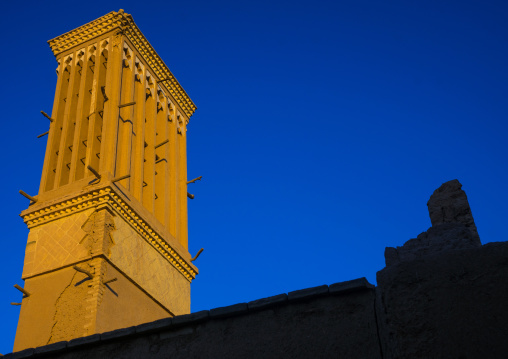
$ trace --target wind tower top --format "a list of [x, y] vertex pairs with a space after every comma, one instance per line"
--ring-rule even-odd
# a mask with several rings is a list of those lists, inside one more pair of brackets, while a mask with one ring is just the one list
[[68, 32], [48, 41], [50, 47], [57, 60], [69, 52], [69, 50], [99, 36], [117, 29], [124, 34], [152, 69], [155, 75], [159, 80], [168, 79], [162, 82], [171, 95], [182, 109], [189, 119], [197, 108], [164, 62], [151, 45], [134, 22], [132, 15], [125, 13], [122, 8], [117, 12], [113, 11], [97, 19]]

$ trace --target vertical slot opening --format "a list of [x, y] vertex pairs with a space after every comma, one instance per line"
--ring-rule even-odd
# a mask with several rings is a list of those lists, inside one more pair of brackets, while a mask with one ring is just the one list
[[[136, 105], [131, 105], [120, 108], [118, 121], [117, 144], [115, 164], [115, 176], [121, 176], [126, 175], [131, 173], [130, 167], [131, 159], [132, 136], [133, 130], [133, 118], [134, 110]], [[132, 54], [128, 48], [124, 47], [124, 57], [122, 71], [120, 102], [122, 104], [132, 103], [134, 94], [133, 83], [134, 82], [132, 66], [129, 60], [132, 56]], [[131, 179], [129, 178], [117, 182], [129, 191]]]
[[63, 150], [60, 151], [63, 158], [59, 186], [65, 185], [69, 182], [70, 168], [73, 146], [73, 142], [76, 124], [76, 114], [81, 78], [83, 63], [82, 61], [76, 63], [74, 70], [74, 78], [71, 92], [70, 93], [70, 98], [67, 99], [67, 103], [70, 108], [67, 116], [64, 120], [65, 132], [64, 145]]
[[144, 157], [144, 148], [145, 104], [145, 95], [144, 70], [143, 66], [137, 58], [134, 66], [135, 70], [134, 83], [134, 100], [136, 103], [133, 113], [133, 133], [131, 167], [131, 191], [133, 195], [138, 201], [142, 202], [143, 181]]
[[94, 115], [94, 125], [92, 138], [86, 144], [91, 146], [91, 154], [89, 159], [90, 165], [94, 168], [99, 169], [100, 159], [101, 140], [103, 124], [103, 115], [105, 99], [102, 92], [102, 88], [106, 86], [107, 50], [103, 50], [100, 56], [99, 61], [100, 68], [99, 71], [99, 77], [96, 90], [97, 101], [96, 102], [96, 109]]
[[154, 148], [155, 144], [155, 137], [156, 105], [154, 97], [155, 90], [148, 75], [147, 77], [147, 82], [150, 86], [146, 88], [145, 99], [145, 121], [146, 119], [145, 128], [145, 141], [147, 145], [144, 150], [143, 181], [147, 184], [143, 189], [143, 193], [142, 195], [144, 207], [148, 209], [152, 213], [154, 213], [154, 202], [155, 194], [154, 190], [155, 170], [155, 152]]
[[85, 171], [87, 143], [90, 119], [89, 116], [91, 111], [90, 107], [91, 103], [94, 72], [94, 65], [95, 67], [94, 57], [92, 56], [87, 62], [86, 66], [83, 70], [85, 73], [85, 83], [83, 96], [84, 96], [81, 116], [82, 116], [79, 134], [80, 136], [78, 143], [77, 153], [76, 174], [75, 176], [76, 180], [84, 179]]
[[65, 112], [66, 100], [68, 89], [70, 76], [71, 66], [67, 65], [62, 72], [61, 76], [63, 76], [60, 86], [57, 114], [56, 114], [54, 123], [52, 124], [54, 133], [52, 139], [52, 143], [48, 144], [51, 149], [49, 155], [49, 159], [47, 176], [45, 188], [45, 191], [53, 190], [56, 173], [56, 166], [57, 166], [59, 150], [62, 133], [64, 112]]
[[[166, 188], [167, 178], [167, 155], [166, 150], [169, 144], [167, 143], [160, 146], [155, 149], [156, 162], [155, 166], [155, 170], [157, 174], [155, 177], [155, 192], [157, 196], [155, 200], [155, 213], [156, 217], [163, 225], [167, 225], [168, 208]], [[162, 92], [160, 92], [158, 98], [156, 121], [156, 145], [163, 143], [164, 141], [168, 139], [167, 128], [167, 112], [166, 100]]]

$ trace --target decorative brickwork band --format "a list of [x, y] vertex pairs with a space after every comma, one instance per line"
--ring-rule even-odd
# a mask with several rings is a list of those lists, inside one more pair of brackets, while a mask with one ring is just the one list
[[[179, 271], [191, 282], [197, 274], [197, 271], [179, 255], [177, 251], [173, 248], [129, 206], [117, 195], [111, 187], [107, 187], [89, 193], [65, 200], [31, 212], [27, 210], [21, 215], [24, 221], [30, 229], [49, 222], [92, 208], [105, 205], [125, 220], [137, 232], [161, 254]], [[86, 225], [84, 229], [86, 232]]]

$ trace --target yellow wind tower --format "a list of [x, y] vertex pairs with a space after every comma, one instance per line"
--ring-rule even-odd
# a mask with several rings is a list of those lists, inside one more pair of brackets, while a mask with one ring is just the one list
[[188, 251], [186, 140], [186, 126], [196, 107], [129, 15], [121, 11], [110, 13], [48, 42], [58, 62], [56, 91], [51, 115], [43, 113], [50, 120], [45, 157], [38, 196], [32, 197], [23, 192], [32, 202], [21, 215], [29, 230], [23, 272], [24, 288], [19, 287], [24, 293], [14, 347], [14, 351], [113, 330], [190, 312], [190, 284], [198, 272]]

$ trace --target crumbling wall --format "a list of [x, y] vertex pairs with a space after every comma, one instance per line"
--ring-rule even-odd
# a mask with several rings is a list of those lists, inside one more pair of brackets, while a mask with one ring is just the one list
[[384, 358], [508, 358], [508, 309], [508, 242], [488, 243], [481, 247], [442, 252], [409, 262], [403, 262], [386, 268], [377, 273], [379, 303], [378, 310], [380, 322], [381, 341], [384, 345]]
[[[80, 310], [86, 314], [85, 305], [89, 289], [86, 283], [80, 283], [84, 277], [78, 274], [70, 267], [59, 271], [47, 273], [27, 280], [24, 287], [31, 295], [23, 299], [25, 304], [21, 307], [20, 318], [29, 325], [22, 326], [18, 325], [14, 350], [21, 350], [34, 343], [41, 346], [56, 342], [61, 341], [63, 336], [73, 333], [72, 337], [77, 337], [85, 335], [84, 327], [87, 319], [82, 315], [76, 317], [76, 311]], [[32, 300], [35, 295], [37, 300]], [[59, 303], [58, 308], [54, 303]], [[35, 323], [39, 323], [36, 328]]]
[[480, 247], [481, 243], [467, 198], [466, 194], [461, 188], [462, 186], [458, 180], [453, 180], [442, 184], [439, 188], [434, 191], [427, 204], [432, 225], [427, 231], [422, 233], [415, 238], [408, 241], [401, 247], [386, 247], [385, 254], [386, 265], [389, 266], [405, 261], [410, 261], [421, 258], [424, 258], [435, 253], [461, 249], [474, 248]]
[[432, 225], [427, 231], [408, 241], [401, 247], [385, 249], [386, 268], [377, 273], [378, 314], [381, 339], [385, 358], [508, 358], [508, 311], [505, 306], [508, 301], [508, 242], [492, 243], [482, 246], [467, 198], [458, 179], [445, 183], [434, 191], [427, 204]]

